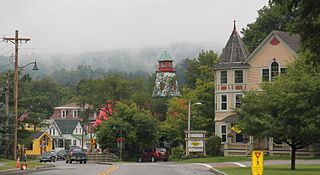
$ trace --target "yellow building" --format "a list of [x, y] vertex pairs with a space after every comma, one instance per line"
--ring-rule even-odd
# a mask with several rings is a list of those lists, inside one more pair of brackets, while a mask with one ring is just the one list
[[28, 146], [26, 152], [27, 156], [37, 156], [42, 154], [44, 152], [53, 150], [52, 149], [52, 137], [46, 132], [38, 132], [33, 135], [32, 136], [32, 144]]

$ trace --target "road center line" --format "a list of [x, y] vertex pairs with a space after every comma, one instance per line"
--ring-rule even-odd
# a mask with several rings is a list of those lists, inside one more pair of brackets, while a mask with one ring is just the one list
[[116, 168], [117, 170], [119, 166], [113, 165], [111, 165], [113, 166], [98, 174], [99, 175], [107, 175], [112, 172], [116, 170]]

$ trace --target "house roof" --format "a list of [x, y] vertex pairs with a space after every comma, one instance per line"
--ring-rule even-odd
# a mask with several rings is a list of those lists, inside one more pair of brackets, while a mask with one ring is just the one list
[[222, 121], [227, 122], [234, 122], [238, 121], [239, 116], [236, 114], [232, 114], [234, 115], [231, 115], [223, 119], [222, 120]]
[[62, 134], [72, 134], [77, 125], [80, 121], [81, 120], [55, 120], [55, 121], [57, 124]]
[[283, 40], [289, 47], [297, 53], [299, 51], [300, 41], [300, 35], [296, 34], [291, 34], [291, 36], [288, 32], [278, 31], [273, 31], [273, 33]]
[[213, 66], [213, 70], [229, 69], [231, 68], [236, 69], [238, 68], [245, 69], [250, 67], [250, 65], [246, 63], [232, 63], [228, 64], [218, 64]]
[[80, 107], [77, 103], [73, 102], [74, 103], [71, 103], [57, 107], [53, 108], [56, 109], [79, 109]]
[[279, 31], [275, 31], [275, 30], [271, 32], [259, 45], [244, 61], [244, 63], [248, 63], [251, 59], [265, 44], [271, 40], [271, 38], [275, 37], [283, 43], [290, 49], [294, 52], [297, 53], [298, 53], [300, 44], [300, 36], [297, 34], [293, 34], [291, 35], [287, 32]]
[[243, 62], [248, 55], [249, 53], [241, 38], [236, 29], [236, 25], [234, 20], [234, 25], [233, 30], [229, 38], [225, 47], [224, 48], [219, 60], [218, 65], [237, 63], [239, 63]]
[[165, 49], [159, 58], [159, 61], [168, 61], [166, 60], [172, 61], [173, 60], [169, 53], [168, 53]]
[[46, 135], [51, 138], [52, 137], [48, 134], [46, 133], [48, 132], [38, 132], [33, 134], [30, 136], [34, 139], [37, 139], [41, 137], [41, 136], [45, 134]]

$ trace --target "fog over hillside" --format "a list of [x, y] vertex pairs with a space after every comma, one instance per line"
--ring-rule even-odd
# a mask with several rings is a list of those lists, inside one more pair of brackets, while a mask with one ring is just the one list
[[[76, 68], [80, 65], [89, 66], [93, 69], [101, 68], [106, 71], [111, 70], [115, 70], [121, 72], [129, 72], [144, 71], [150, 73], [152, 73], [157, 70], [158, 59], [164, 50], [168, 51], [174, 60], [174, 66], [186, 58], [196, 58], [201, 50], [206, 50], [209, 48], [202, 48], [194, 45], [178, 44], [167, 49], [155, 48], [131, 48], [115, 49], [103, 51], [95, 51], [75, 53], [45, 53], [45, 51], [34, 50], [31, 52], [26, 52], [19, 57], [19, 65], [23, 65], [35, 60], [36, 60], [40, 70], [36, 72], [30, 72], [31, 68], [25, 68], [24, 72], [30, 73], [32, 77], [38, 79], [50, 74], [54, 71], [62, 69], [71, 70]], [[8, 58], [6, 59], [1, 59], [2, 65], [7, 64], [4, 62], [8, 62]]]

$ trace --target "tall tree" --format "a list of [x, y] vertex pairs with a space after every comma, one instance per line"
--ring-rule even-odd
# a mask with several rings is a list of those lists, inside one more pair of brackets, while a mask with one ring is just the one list
[[287, 143], [291, 148], [291, 169], [295, 170], [295, 159], [296, 151], [309, 145], [320, 141], [320, 104], [319, 100], [320, 94], [320, 73], [316, 73], [313, 75], [309, 74], [309, 65], [304, 62], [308, 56], [301, 56], [296, 60], [295, 64], [289, 67], [287, 75], [279, 77], [272, 83], [267, 83], [262, 86], [263, 91], [246, 93], [243, 99], [242, 98], [243, 103], [238, 113], [241, 116], [240, 125], [246, 133], [253, 135], [273, 137], [275, 141]]
[[285, 31], [288, 23], [291, 17], [291, 15], [287, 14], [282, 14], [281, 12], [281, 8], [280, 6], [273, 3], [272, 3], [267, 6], [264, 6], [262, 9], [258, 10], [258, 16], [255, 22], [252, 23], [247, 25], [245, 29], [244, 27], [241, 32], [243, 35], [243, 40], [249, 51], [252, 52], [266, 37], [272, 30], [276, 30]]
[[302, 50], [309, 50], [312, 54], [308, 57], [307, 63], [316, 65], [312, 68], [320, 72], [320, 34], [319, 30], [320, 26], [320, 0], [272, 0], [272, 2], [281, 7], [281, 15], [287, 15], [291, 16], [289, 25], [289, 29], [292, 33], [296, 33], [301, 36], [302, 46]]
[[212, 70], [213, 65], [217, 64], [218, 60], [218, 57], [216, 53], [211, 50], [209, 51], [204, 51], [200, 52], [198, 57], [193, 59], [188, 60], [188, 65], [186, 73], [186, 82], [188, 87], [193, 88], [195, 87], [196, 82], [197, 78], [207, 82], [209, 81], [213, 82], [214, 80], [214, 74]]
[[154, 119], [149, 111], [141, 109], [134, 103], [127, 104], [120, 102], [116, 103], [113, 115], [98, 128], [97, 137], [99, 143], [102, 149], [107, 149], [114, 152], [119, 152], [120, 147], [117, 147], [117, 138], [122, 137], [124, 138], [124, 159], [130, 159], [135, 158], [137, 152], [147, 148], [151, 148], [156, 146], [158, 138], [157, 129], [157, 121]]

